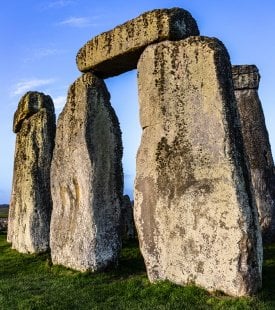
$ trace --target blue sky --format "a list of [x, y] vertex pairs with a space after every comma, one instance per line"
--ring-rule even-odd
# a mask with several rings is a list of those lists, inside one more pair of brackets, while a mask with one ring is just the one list
[[[153, 0], [126, 1], [60, 0], [11, 0], [1, 3], [0, 20], [0, 86], [1, 109], [0, 118], [0, 203], [8, 203], [12, 181], [13, 159], [15, 136], [12, 132], [12, 119], [20, 98], [27, 90], [35, 90], [44, 92], [53, 98], [56, 106], [56, 114], [60, 112], [65, 103], [67, 90], [70, 84], [81, 74], [77, 69], [75, 62], [75, 57], [78, 50], [83, 44], [94, 36], [110, 29], [121, 23], [133, 18], [146, 11], [157, 8], [181, 7], [189, 11], [197, 21], [202, 35], [216, 37], [223, 41], [231, 56], [231, 64], [257, 64], [262, 77], [259, 92], [264, 110], [271, 143], [274, 155], [275, 149], [275, 74], [275, 0], [269, 0], [197, 0], [179, 1]], [[105, 80], [111, 94], [111, 102], [117, 113], [120, 121], [123, 134], [124, 154], [125, 191], [131, 195], [135, 171], [135, 157], [140, 138], [136, 77], [135, 70], [120, 76]]]

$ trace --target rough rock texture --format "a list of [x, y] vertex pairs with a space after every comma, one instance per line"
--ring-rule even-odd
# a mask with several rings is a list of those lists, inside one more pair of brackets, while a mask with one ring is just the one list
[[275, 183], [274, 166], [268, 134], [265, 123], [264, 115], [258, 93], [258, 89], [260, 77], [257, 67], [253, 65], [243, 65], [239, 66], [233, 66], [232, 71], [236, 99], [241, 121], [241, 126], [244, 139], [244, 143], [247, 155], [249, 159], [252, 181], [255, 192], [256, 200], [259, 216], [259, 220], [263, 235], [263, 240], [266, 242], [274, 241], [275, 233]]
[[261, 287], [262, 243], [255, 202], [251, 193], [251, 188], [245, 163], [231, 74], [231, 66], [227, 52], [219, 40], [202, 37], [190, 37], [183, 41], [173, 42], [167, 41], [150, 46], [144, 51], [138, 64], [138, 76], [141, 125], [143, 129], [141, 143], [137, 157], [137, 173], [135, 183], [135, 193], [134, 214], [141, 248], [150, 281], [154, 281], [166, 279], [178, 284], [194, 283], [211, 291], [220, 290], [230, 295], [239, 296], [252, 294]]
[[54, 145], [55, 129], [55, 119], [54, 106], [51, 98], [42, 93], [34, 92], [29, 92], [22, 97], [19, 103], [18, 108], [14, 116], [14, 132], [17, 133], [16, 140], [13, 182], [11, 201], [9, 211], [8, 236], [7, 240], [12, 243], [12, 247], [22, 253], [37, 253], [49, 250], [49, 239], [50, 219], [52, 207], [52, 202], [50, 192], [50, 167]]
[[258, 69], [255, 65], [234, 65], [236, 66], [232, 66], [232, 74], [234, 87], [235, 91], [238, 90], [253, 89], [257, 91], [259, 86], [260, 77]]
[[110, 263], [115, 263], [121, 246], [119, 227], [120, 213], [123, 185], [123, 177], [121, 161], [122, 155], [122, 147], [120, 127], [115, 113], [110, 104], [110, 96], [103, 81], [91, 73], [87, 73], [74, 82], [69, 90], [66, 105], [58, 120], [56, 140], [51, 172], [51, 188], [53, 199], [53, 209], [51, 225], [51, 251], [53, 263], [63, 265], [81, 271], [89, 270], [94, 271], [107, 267]]
[[116, 75], [136, 68], [138, 60], [145, 47], [153, 43], [168, 40], [179, 40], [187, 37], [191, 35], [199, 35], [199, 31], [196, 22], [188, 11], [178, 8], [169, 9], [155, 10], [143, 14], [138, 17], [123, 24], [107, 32], [101, 34], [86, 43], [80, 50], [77, 55], [77, 65], [80, 71], [86, 72], [92, 70], [99, 76], [104, 78]]
[[123, 198], [121, 210], [121, 230], [122, 238], [128, 240], [126, 239], [131, 239], [135, 238], [135, 230], [133, 212], [133, 207], [129, 196], [128, 195], [124, 195]]

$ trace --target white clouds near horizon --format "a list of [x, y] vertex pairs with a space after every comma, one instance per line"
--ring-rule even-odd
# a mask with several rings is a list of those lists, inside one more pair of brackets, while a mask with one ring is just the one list
[[66, 96], [56, 96], [58, 97], [54, 97], [53, 100], [55, 107], [56, 110], [61, 110], [64, 106], [66, 102]]
[[28, 91], [34, 90], [34, 88], [44, 86], [51, 84], [55, 82], [55, 79], [52, 78], [48, 79], [43, 79], [33, 78], [35, 79], [24, 80], [20, 82], [19, 82], [14, 86], [12, 91], [11, 94], [12, 96], [16, 96], [21, 95]]

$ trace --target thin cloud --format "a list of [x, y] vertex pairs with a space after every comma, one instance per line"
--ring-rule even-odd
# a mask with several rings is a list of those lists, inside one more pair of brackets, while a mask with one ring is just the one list
[[50, 9], [59, 8], [63, 8], [67, 6], [71, 5], [75, 3], [75, 1], [69, 0], [58, 0], [56, 1], [51, 1], [48, 5], [47, 3], [46, 8]]
[[49, 56], [61, 54], [63, 51], [57, 49], [51, 48], [40, 48], [34, 51], [34, 56], [37, 58], [41, 58]]
[[39, 60], [43, 58], [59, 55], [63, 54], [64, 52], [64, 50], [53, 48], [39, 48], [35, 49], [27, 50], [27, 52], [29, 55], [28, 57], [24, 59], [24, 62], [31, 62], [35, 60]]
[[61, 110], [64, 106], [66, 102], [66, 96], [58, 96], [54, 98], [53, 99], [53, 100], [55, 107], [57, 110]]
[[93, 23], [92, 24], [91, 20], [85, 17], [71, 17], [69, 18], [64, 20], [58, 23], [57, 25], [69, 26], [74, 27], [80, 28], [92, 26], [96, 26], [99, 24]]
[[29, 80], [25, 80], [20, 82], [16, 84], [11, 94], [12, 96], [16, 96], [21, 95], [28, 91], [33, 90], [38, 87], [45, 86], [51, 84], [56, 80], [54, 79], [31, 79]]

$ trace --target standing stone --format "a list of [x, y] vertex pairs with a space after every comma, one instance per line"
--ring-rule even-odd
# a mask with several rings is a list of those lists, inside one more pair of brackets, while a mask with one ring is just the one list
[[250, 191], [250, 184], [244, 158], [231, 74], [231, 66], [227, 52], [222, 43], [218, 40], [204, 37], [190, 37], [183, 41], [173, 42], [168, 41], [150, 46], [144, 51], [138, 64], [138, 77], [141, 125], [143, 129], [141, 143], [137, 157], [137, 172], [135, 184], [135, 195], [134, 212], [141, 248], [150, 281], [169, 280], [178, 284], [194, 283], [211, 291], [218, 290], [234, 296], [254, 294], [261, 286], [262, 247], [256, 207]]
[[124, 195], [123, 198], [121, 212], [121, 230], [122, 238], [126, 240], [135, 238], [135, 230], [133, 214], [133, 207], [129, 196], [128, 195]]
[[79, 50], [76, 61], [79, 71], [86, 72], [92, 70], [100, 77], [105, 78], [123, 73], [136, 68], [139, 57], [145, 48], [150, 44], [166, 40], [179, 40], [194, 35], [199, 35], [197, 24], [189, 12], [179, 8], [173, 8], [171, 9], [160, 9], [147, 12], [107, 32], [102, 33], [89, 41]]
[[73, 83], [69, 90], [66, 105], [58, 120], [56, 142], [51, 171], [51, 188], [53, 200], [53, 209], [51, 225], [51, 248], [52, 260], [54, 264], [60, 264], [81, 271], [89, 270], [94, 271], [102, 269], [116, 262], [121, 245], [119, 230], [119, 223], [123, 184], [123, 177], [121, 160], [122, 154], [121, 132], [116, 114], [110, 104], [110, 96], [103, 81], [91, 73], [86, 73]]
[[233, 66], [232, 70], [233, 74], [233, 79], [236, 99], [241, 121], [241, 125], [245, 148], [249, 160], [252, 179], [259, 216], [260, 225], [262, 232], [263, 240], [267, 242], [274, 241], [275, 233], [275, 185], [274, 166], [268, 134], [265, 123], [264, 114], [258, 94], [258, 90], [260, 77], [257, 67], [253, 65], [243, 65], [239, 66]]
[[49, 250], [49, 239], [50, 219], [52, 207], [52, 202], [50, 192], [50, 167], [54, 145], [55, 129], [55, 116], [53, 103], [51, 97], [38, 92], [28, 92], [22, 98], [19, 103], [18, 108], [14, 116], [13, 130], [16, 134], [16, 141], [14, 170], [11, 201], [9, 211], [8, 235], [7, 240], [12, 243], [12, 247], [22, 253], [37, 253]]

